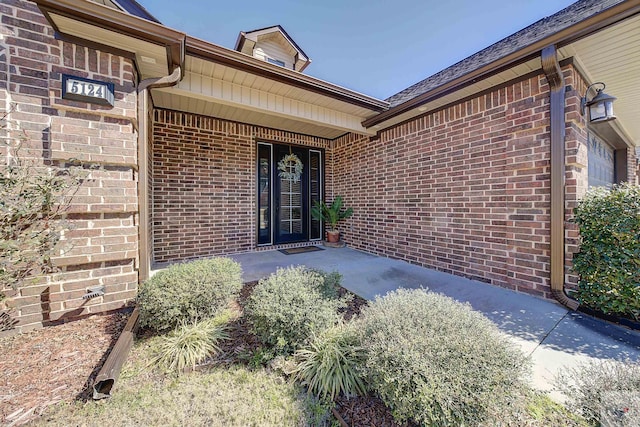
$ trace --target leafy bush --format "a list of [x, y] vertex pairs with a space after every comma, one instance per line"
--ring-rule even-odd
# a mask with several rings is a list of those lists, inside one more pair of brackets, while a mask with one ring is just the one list
[[314, 206], [311, 209], [311, 214], [314, 219], [321, 220], [329, 226], [329, 231], [337, 231], [337, 223], [342, 220], [347, 219], [353, 215], [353, 208], [347, 208], [343, 210], [343, 197], [340, 195], [336, 195], [331, 205], [327, 204], [323, 201], [316, 202]]
[[627, 361], [623, 362], [606, 360], [604, 361], [593, 361], [568, 370], [556, 378], [555, 385], [567, 398], [566, 406], [571, 410], [587, 419], [593, 425], [605, 425], [636, 426], [640, 425], [640, 361]]
[[157, 348], [157, 354], [153, 362], [158, 365], [168, 370], [182, 373], [188, 368], [194, 369], [197, 364], [202, 362], [208, 357], [218, 352], [218, 342], [228, 338], [226, 324], [230, 316], [222, 315], [215, 318], [205, 320], [195, 323], [183, 323], [167, 335], [162, 337]]
[[342, 276], [339, 272], [335, 271], [328, 273], [324, 271], [316, 269], [311, 269], [309, 270], [320, 274], [323, 278], [323, 282], [320, 288], [321, 293], [325, 298], [332, 299], [338, 298], [341, 286]]
[[579, 227], [581, 239], [580, 250], [573, 258], [573, 268], [580, 276], [576, 296], [581, 303], [609, 314], [616, 314], [640, 320], [640, 187], [629, 184], [623, 184], [608, 190], [604, 188], [597, 188], [589, 191], [579, 204], [575, 211], [575, 220]]
[[527, 387], [522, 387], [520, 394], [515, 393], [511, 396], [508, 404], [501, 405], [489, 409], [489, 413], [487, 419], [479, 425], [485, 427], [586, 427], [590, 425], [583, 418], [570, 412], [567, 408], [551, 399], [547, 394]]
[[215, 316], [221, 310], [227, 308], [228, 304], [237, 296], [243, 285], [241, 267], [237, 262], [227, 258], [215, 258], [171, 266], [157, 273], [140, 287], [137, 300], [140, 308], [140, 325], [156, 331], [164, 331], [174, 328], [183, 322], [192, 322]]
[[3, 291], [25, 285], [25, 280], [31, 277], [56, 271], [52, 258], [65, 250], [61, 243], [62, 233], [70, 228], [70, 223], [62, 219], [71, 206], [73, 198], [84, 180], [88, 175], [82, 166], [67, 164], [44, 164], [41, 155], [41, 147], [34, 152], [26, 135], [23, 131], [11, 129], [10, 123], [17, 127], [17, 123], [11, 123], [10, 115], [16, 107], [14, 103], [9, 111], [0, 112], [0, 151], [8, 155], [0, 161], [0, 187], [2, 196], [0, 200], [0, 301], [4, 299]]
[[314, 333], [333, 326], [339, 320], [338, 309], [346, 306], [346, 299], [330, 298], [326, 297], [325, 275], [302, 266], [281, 269], [267, 278], [260, 281], [255, 287], [251, 296], [248, 300], [245, 311], [253, 330], [262, 342], [274, 349], [274, 355], [284, 355], [293, 353], [298, 348]]
[[320, 398], [328, 398], [332, 400], [341, 393], [348, 395], [362, 395], [366, 393], [366, 387], [358, 366], [364, 362], [364, 353], [363, 348], [359, 346], [356, 334], [352, 327], [341, 323], [333, 327], [325, 330], [314, 336], [309, 344], [295, 353], [296, 366], [293, 372], [295, 378], [308, 387], [308, 391]]
[[404, 290], [400, 289], [376, 300], [363, 309], [358, 324], [361, 345], [365, 348], [367, 356], [364, 368], [368, 384], [392, 410], [397, 421], [411, 420], [422, 425], [475, 425], [485, 419], [494, 408], [509, 404], [510, 396], [519, 392], [527, 363], [521, 351], [486, 318], [468, 307], [445, 296], [421, 290]]

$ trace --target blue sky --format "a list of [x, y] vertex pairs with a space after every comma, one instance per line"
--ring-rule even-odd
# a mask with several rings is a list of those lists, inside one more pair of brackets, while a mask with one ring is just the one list
[[138, 0], [144, 7], [164, 24], [188, 34], [228, 48], [233, 48], [239, 32], [280, 24], [313, 61], [304, 73], [360, 92], [383, 99], [449, 66], [544, 17], [552, 14], [571, 4], [574, 0], [369, 0], [266, 0], [220, 1], [184, 0]]

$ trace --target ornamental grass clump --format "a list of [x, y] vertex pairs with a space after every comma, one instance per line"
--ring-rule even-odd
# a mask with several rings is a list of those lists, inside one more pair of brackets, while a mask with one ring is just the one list
[[325, 283], [325, 276], [335, 280], [335, 276], [325, 274], [300, 266], [279, 270], [257, 284], [246, 304], [245, 312], [254, 332], [265, 346], [272, 348], [271, 355], [290, 355], [307, 341], [312, 334], [328, 328], [336, 324], [340, 317], [337, 310], [347, 306], [347, 298], [328, 298]]
[[359, 344], [355, 330], [350, 324], [340, 323], [313, 336], [309, 344], [294, 354], [295, 368], [292, 373], [294, 378], [307, 387], [309, 392], [319, 398], [332, 400], [341, 393], [347, 396], [366, 394], [366, 388], [360, 367], [364, 360], [364, 350]]
[[592, 425], [640, 426], [640, 361], [624, 361], [604, 360], [602, 361], [592, 361], [573, 368], [569, 368], [555, 379], [556, 388], [567, 397], [565, 404], [569, 410], [583, 417]]
[[622, 184], [608, 189], [601, 187], [590, 190], [575, 209], [575, 221], [579, 227], [581, 241], [579, 252], [573, 256], [573, 268], [579, 275], [578, 289], [575, 296], [583, 304], [607, 314], [612, 314], [630, 318], [636, 321], [640, 320], [640, 187], [629, 184]]
[[159, 332], [170, 330], [185, 322], [190, 323], [212, 317], [228, 307], [229, 303], [237, 297], [243, 285], [241, 266], [236, 262], [227, 258], [213, 258], [174, 265], [157, 273], [140, 287], [137, 301], [140, 308], [140, 326]]
[[230, 318], [229, 314], [223, 314], [215, 318], [206, 319], [196, 323], [188, 323], [184, 322], [166, 336], [162, 336], [156, 350], [156, 356], [153, 361], [154, 364], [167, 370], [182, 373], [187, 369], [195, 369], [196, 365], [218, 352], [218, 343], [223, 340], [228, 339], [227, 328], [227, 323]]
[[466, 305], [439, 294], [430, 293], [425, 290], [404, 290], [400, 289], [376, 300], [363, 309], [356, 327], [359, 332], [359, 339], [366, 352], [364, 368], [368, 385], [391, 409], [396, 419], [401, 422], [410, 420], [421, 425], [478, 425], [501, 405], [508, 406], [512, 396], [520, 392], [527, 365], [526, 359], [520, 350], [486, 318]]

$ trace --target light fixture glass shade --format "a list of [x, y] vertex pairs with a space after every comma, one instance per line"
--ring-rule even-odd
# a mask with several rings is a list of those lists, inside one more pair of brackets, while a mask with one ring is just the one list
[[589, 111], [589, 119], [591, 123], [608, 121], [616, 118], [613, 112], [613, 102], [616, 98], [607, 94], [602, 92], [602, 90], [598, 90], [596, 96], [586, 104]]

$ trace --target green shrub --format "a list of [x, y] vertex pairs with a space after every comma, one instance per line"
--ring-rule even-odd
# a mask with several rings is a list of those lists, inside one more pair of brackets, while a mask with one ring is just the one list
[[338, 309], [346, 306], [346, 299], [329, 298], [325, 297], [325, 275], [302, 266], [281, 269], [267, 278], [260, 281], [256, 286], [245, 307], [245, 312], [254, 331], [262, 343], [274, 349], [274, 355], [284, 355], [293, 353], [297, 349], [314, 333], [333, 326], [339, 320]]
[[140, 308], [140, 325], [156, 331], [164, 331], [174, 328], [183, 322], [192, 322], [215, 316], [221, 309], [226, 309], [229, 303], [238, 295], [242, 285], [240, 264], [228, 258], [215, 258], [174, 265], [157, 273], [140, 287], [137, 300]]
[[183, 323], [166, 336], [161, 337], [153, 363], [165, 369], [179, 373], [183, 372], [188, 368], [194, 369], [198, 363], [202, 362], [208, 357], [218, 352], [218, 342], [229, 338], [226, 332], [229, 316], [224, 314], [215, 318], [206, 319], [196, 323]]
[[523, 386], [519, 393], [513, 393], [508, 404], [499, 405], [499, 407], [490, 408], [487, 419], [478, 426], [485, 427], [585, 427], [589, 426], [585, 419], [571, 412], [561, 404], [554, 401], [545, 393]]
[[593, 425], [605, 425], [636, 426], [640, 425], [640, 361], [627, 361], [623, 362], [606, 360], [589, 362], [575, 368], [571, 368], [556, 378], [555, 385], [567, 398], [566, 405], [571, 411], [584, 417]]
[[364, 353], [363, 348], [359, 346], [354, 328], [341, 323], [333, 327], [325, 330], [314, 336], [309, 344], [295, 353], [295, 363], [294, 378], [308, 387], [308, 391], [323, 399], [328, 398], [332, 400], [341, 393], [347, 396], [354, 395], [362, 395], [366, 393], [366, 388], [359, 367], [364, 361]]
[[520, 391], [527, 364], [522, 352], [485, 317], [470, 308], [445, 296], [421, 290], [404, 290], [400, 289], [376, 300], [363, 309], [358, 324], [361, 345], [365, 348], [367, 356], [364, 366], [368, 385], [392, 410], [395, 418], [401, 422], [411, 420], [422, 425], [476, 425], [501, 405], [509, 405], [510, 397]]
[[328, 273], [324, 271], [316, 269], [308, 269], [311, 271], [315, 272], [319, 274], [323, 277], [323, 281], [320, 287], [320, 291], [325, 298], [332, 299], [338, 298], [341, 286], [342, 276], [339, 272], [335, 271]]
[[575, 221], [579, 226], [581, 239], [580, 250], [573, 258], [573, 268], [580, 275], [576, 297], [582, 304], [599, 310], [607, 314], [616, 314], [640, 320], [640, 187], [624, 183], [609, 190], [602, 188], [597, 188], [589, 191], [579, 204], [575, 211]]

